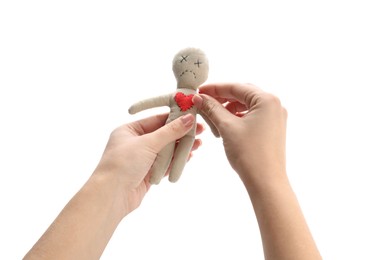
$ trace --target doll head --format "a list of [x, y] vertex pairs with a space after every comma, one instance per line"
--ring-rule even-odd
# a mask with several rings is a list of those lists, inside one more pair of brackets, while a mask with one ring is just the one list
[[177, 88], [185, 88], [192, 89], [196, 90], [199, 86], [207, 80], [209, 67], [207, 58], [203, 51], [199, 49], [193, 48], [187, 48], [178, 52], [173, 59], [173, 63], [172, 68], [177, 81]]

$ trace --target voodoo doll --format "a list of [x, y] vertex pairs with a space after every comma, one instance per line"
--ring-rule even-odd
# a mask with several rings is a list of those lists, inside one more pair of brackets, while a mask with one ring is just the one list
[[[206, 56], [202, 50], [194, 48], [187, 48], [178, 52], [174, 57], [172, 64], [172, 69], [177, 81], [177, 90], [173, 93], [169, 94], [147, 99], [136, 103], [131, 106], [128, 111], [132, 114], [151, 108], [165, 106], [170, 106], [170, 112], [166, 124], [179, 117], [189, 113], [193, 114], [195, 117], [198, 112], [202, 116], [209, 125], [213, 133], [218, 136], [218, 131], [208, 118], [201, 113], [194, 105], [192, 99], [197, 92], [198, 87], [207, 80], [209, 67], [208, 61]], [[180, 177], [186, 163], [195, 139], [196, 125], [196, 119], [194, 125], [186, 135], [179, 140], [177, 144], [173, 142], [169, 144], [159, 152], [151, 169], [151, 176], [149, 182], [152, 184], [158, 184], [164, 176], [171, 164], [171, 169], [169, 175], [169, 182], [176, 182]]]

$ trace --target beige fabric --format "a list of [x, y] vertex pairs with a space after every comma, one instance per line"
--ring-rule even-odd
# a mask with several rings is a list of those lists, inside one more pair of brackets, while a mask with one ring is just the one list
[[[162, 96], [155, 97], [138, 102], [132, 105], [129, 109], [129, 114], [134, 114], [143, 110], [163, 106], [170, 106], [170, 112], [166, 124], [183, 115], [190, 113], [195, 116], [198, 112], [194, 106], [183, 112], [174, 100], [176, 93], [181, 92], [185, 95], [196, 94], [199, 86], [207, 80], [209, 68], [208, 59], [202, 50], [194, 48], [187, 48], [178, 52], [174, 57], [172, 64], [172, 69], [177, 81], [177, 89], [174, 93]], [[186, 136], [179, 140], [176, 150], [174, 142], [166, 146], [158, 155], [152, 167], [150, 183], [154, 184], [158, 184], [164, 176], [171, 164], [171, 170], [169, 174], [169, 181], [175, 182], [180, 178], [195, 139], [196, 121], [193, 127]], [[215, 135], [219, 136], [218, 130], [215, 127], [206, 117], [204, 117]]]

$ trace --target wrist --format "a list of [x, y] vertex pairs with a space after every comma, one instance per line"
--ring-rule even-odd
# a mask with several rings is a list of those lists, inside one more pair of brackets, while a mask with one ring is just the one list
[[290, 186], [286, 171], [284, 168], [274, 167], [267, 168], [263, 167], [258, 167], [260, 168], [255, 168], [244, 171], [238, 173], [240, 177], [250, 196], [254, 195], [255, 196], [261, 195], [262, 193], [267, 191], [270, 188]]
[[106, 207], [110, 209], [110, 213], [113, 217], [119, 221], [127, 215], [127, 210], [126, 203], [124, 199], [124, 190], [119, 179], [115, 175], [103, 173], [104, 172], [95, 171], [91, 176], [87, 182], [82, 189], [87, 190], [96, 194], [99, 199], [99, 203], [103, 203], [105, 208]]

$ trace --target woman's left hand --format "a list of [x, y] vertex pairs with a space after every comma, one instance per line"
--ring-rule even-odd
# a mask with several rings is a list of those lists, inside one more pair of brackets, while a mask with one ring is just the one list
[[[97, 176], [102, 176], [107, 177], [120, 185], [124, 199], [124, 214], [127, 214], [138, 207], [150, 187], [149, 179], [150, 177], [149, 171], [155, 160], [157, 155], [167, 144], [177, 140], [184, 136], [192, 127], [194, 123], [194, 116], [190, 114], [181, 117], [165, 125], [167, 114], [154, 116], [130, 123], [117, 128], [111, 134], [104, 152], [100, 161], [92, 177]], [[196, 139], [192, 148], [192, 151], [196, 150], [201, 144], [201, 139]], [[196, 134], [201, 134], [204, 130], [203, 125], [197, 123]]]

